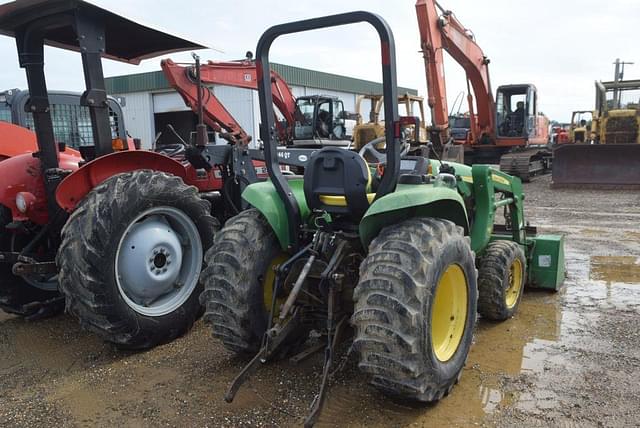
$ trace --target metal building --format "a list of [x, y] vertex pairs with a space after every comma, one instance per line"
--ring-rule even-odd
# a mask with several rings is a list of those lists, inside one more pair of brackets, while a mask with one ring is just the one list
[[[142, 140], [142, 147], [150, 148], [159, 132], [163, 131], [167, 124], [172, 124], [177, 129], [195, 129], [196, 117], [185, 104], [179, 94], [171, 88], [161, 71], [152, 72], [107, 78], [106, 81], [109, 94], [120, 100], [123, 107], [124, 116], [129, 134]], [[273, 69], [281, 75], [289, 85], [295, 96], [319, 94], [337, 96], [343, 100], [345, 110], [354, 112], [357, 96], [364, 94], [377, 94], [382, 92], [382, 85], [375, 82], [279, 64], [272, 64]], [[246, 89], [215, 85], [210, 88], [241, 125], [250, 135], [257, 136], [259, 127], [259, 116], [258, 95], [256, 91]], [[399, 88], [399, 93], [418, 94], [415, 89]]]

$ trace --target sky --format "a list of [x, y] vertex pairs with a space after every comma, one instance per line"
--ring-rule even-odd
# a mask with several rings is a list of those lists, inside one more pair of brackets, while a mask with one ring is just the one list
[[[439, 0], [442, 7], [453, 11], [459, 20], [475, 34], [477, 42], [491, 61], [490, 74], [494, 90], [502, 84], [533, 83], [538, 89], [540, 110], [553, 120], [568, 121], [572, 110], [593, 109], [595, 95], [594, 80], [612, 80], [615, 58], [637, 63], [626, 67], [625, 79], [640, 78], [640, 51], [636, 43], [640, 26], [640, 0], [540, 0], [536, 1], [492, 0]], [[414, 5], [411, 0], [271, 0], [267, 1], [187, 0], [90, 0], [95, 4], [107, 8], [146, 25], [216, 48], [199, 52], [202, 59], [229, 60], [243, 58], [247, 51], [254, 51], [259, 37], [269, 26], [290, 21], [356, 10], [365, 10], [381, 14], [388, 22], [395, 36], [399, 85], [416, 89], [426, 96], [426, 83]], [[381, 79], [378, 41], [374, 29], [364, 24], [320, 31], [278, 39], [271, 50], [271, 61], [376, 81]], [[84, 88], [79, 55], [48, 47], [45, 58], [49, 89], [80, 91]], [[13, 39], [0, 36], [0, 55], [3, 65], [0, 71], [0, 88], [26, 88], [25, 72], [19, 68]], [[144, 61], [139, 67], [107, 60], [104, 64], [105, 76], [111, 76], [159, 70], [159, 58]], [[446, 59], [445, 64], [449, 105], [466, 86], [462, 70], [452, 59]], [[169, 55], [175, 60], [190, 61], [189, 53]]]

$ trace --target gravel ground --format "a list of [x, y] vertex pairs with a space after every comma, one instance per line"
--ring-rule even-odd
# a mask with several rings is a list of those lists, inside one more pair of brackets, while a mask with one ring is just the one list
[[[542, 231], [565, 234], [567, 275], [563, 289], [557, 293], [528, 290], [516, 317], [501, 324], [479, 321], [471, 354], [459, 385], [450, 396], [433, 406], [415, 406], [387, 399], [365, 383], [345, 349], [341, 355], [346, 360], [344, 369], [337, 375], [319, 425], [326, 426], [613, 426], [637, 426], [640, 420], [640, 334], [638, 329], [640, 313], [640, 192], [623, 191], [551, 190], [547, 176], [525, 185], [528, 220]], [[296, 366], [288, 362], [267, 365], [242, 389], [233, 404], [226, 404], [222, 398], [225, 388], [245, 362], [224, 350], [200, 321], [190, 334], [172, 343], [144, 353], [122, 353], [80, 329], [74, 320], [65, 316], [32, 323], [0, 313], [0, 426], [56, 427], [95, 426], [299, 426], [317, 389], [321, 364], [320, 355]]]

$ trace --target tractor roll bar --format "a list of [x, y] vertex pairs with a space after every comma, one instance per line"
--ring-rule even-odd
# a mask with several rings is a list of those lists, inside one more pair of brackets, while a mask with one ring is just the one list
[[266, 165], [271, 179], [286, 209], [290, 236], [294, 249], [299, 247], [299, 233], [302, 222], [299, 207], [291, 189], [279, 167], [275, 121], [272, 99], [271, 70], [269, 59], [269, 51], [274, 40], [283, 35], [364, 22], [371, 24], [380, 36], [383, 80], [383, 88], [385, 115], [385, 135], [387, 143], [387, 165], [376, 195], [376, 199], [394, 191], [397, 181], [400, 165], [399, 122], [397, 100], [397, 80], [395, 56], [395, 44], [391, 29], [383, 18], [370, 12], [357, 11], [347, 13], [293, 22], [274, 26], [266, 30], [259, 40], [256, 51], [256, 63], [261, 121], [260, 134], [264, 144]]

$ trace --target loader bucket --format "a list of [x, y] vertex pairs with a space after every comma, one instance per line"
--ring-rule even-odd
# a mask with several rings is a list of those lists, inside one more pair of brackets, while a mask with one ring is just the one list
[[596, 187], [640, 187], [640, 144], [604, 144], [598, 145], [578, 144], [562, 145], [555, 149], [553, 153], [553, 168], [552, 179], [554, 187], [575, 187], [579, 186]]

